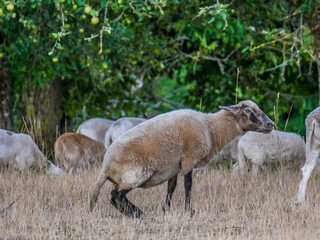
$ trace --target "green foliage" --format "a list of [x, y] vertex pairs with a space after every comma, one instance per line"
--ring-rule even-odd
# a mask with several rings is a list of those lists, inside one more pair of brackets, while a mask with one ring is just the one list
[[[316, 6], [313, 1], [305, 1], [297, 7], [291, 5], [286, 1], [221, 1], [217, 2], [193, 0], [179, 1], [154, 0], [150, 1], [120, 0], [114, 1], [56, 0], [52, 1], [32, 0], [16, 0], [0, 2], [0, 57], [7, 56], [10, 66], [10, 76], [13, 81], [13, 97], [15, 103], [20, 102], [20, 91], [27, 91], [29, 85], [48, 87], [55, 80], [60, 80], [62, 85], [62, 107], [65, 115], [72, 118], [78, 123], [89, 117], [99, 116], [109, 118], [117, 118], [123, 116], [149, 116], [176, 108], [187, 107], [209, 111], [216, 111], [218, 105], [233, 104], [237, 93], [238, 100], [249, 98], [257, 102], [266, 113], [274, 117], [274, 108], [279, 92], [278, 123], [282, 130], [290, 116], [286, 130], [304, 131], [304, 118], [317, 104], [316, 66], [313, 57], [313, 39], [307, 26], [301, 23], [301, 12], [313, 12]], [[92, 17], [98, 17], [100, 23], [92, 24]], [[14, 9], [7, 10], [8, 4], [14, 4]], [[15, 104], [16, 110], [22, 106]]]

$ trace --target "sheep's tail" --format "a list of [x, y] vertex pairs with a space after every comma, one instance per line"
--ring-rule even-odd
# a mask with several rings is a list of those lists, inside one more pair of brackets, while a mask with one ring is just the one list
[[107, 170], [106, 170], [102, 168], [102, 169], [91, 191], [90, 200], [90, 211], [92, 211], [96, 202], [98, 198], [98, 196], [103, 185], [106, 181], [108, 179]]

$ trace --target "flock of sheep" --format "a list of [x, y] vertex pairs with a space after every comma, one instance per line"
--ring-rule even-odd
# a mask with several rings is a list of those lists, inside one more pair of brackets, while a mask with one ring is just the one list
[[161, 184], [168, 181], [168, 186], [166, 200], [166, 209], [170, 209], [171, 199], [176, 187], [178, 174], [182, 173], [184, 177], [185, 195], [185, 210], [192, 215], [194, 212], [191, 205], [192, 173], [194, 168], [200, 168], [213, 161], [217, 155], [233, 159], [234, 163], [233, 171], [247, 171], [249, 162], [252, 167], [252, 172], [256, 176], [266, 163], [279, 163], [284, 166], [290, 164], [296, 168], [301, 166], [305, 162], [302, 171], [303, 177], [299, 185], [297, 202], [304, 202], [307, 184], [313, 170], [320, 156], [320, 106], [311, 112], [306, 119], [306, 143], [300, 135], [292, 133], [273, 130], [274, 124], [262, 110], [253, 101], [247, 100], [231, 106], [218, 106], [221, 110], [215, 113], [204, 113], [188, 109], [177, 110], [162, 114], [148, 120], [140, 118], [129, 117], [121, 118], [115, 121], [99, 118], [90, 119], [81, 124], [75, 133], [64, 133], [56, 141], [54, 146], [55, 154], [55, 165], [46, 158], [29, 135], [0, 129], [0, 168], [8, 167], [22, 170], [34, 164], [46, 168], [47, 174], [62, 174], [66, 172], [70, 174], [80, 169], [87, 169], [93, 166], [102, 167], [90, 194], [90, 211], [93, 209], [103, 184], [108, 180], [113, 184], [110, 202], [114, 207], [127, 216], [136, 217], [142, 216], [142, 211], [128, 200], [127, 193], [136, 188], [147, 188]]

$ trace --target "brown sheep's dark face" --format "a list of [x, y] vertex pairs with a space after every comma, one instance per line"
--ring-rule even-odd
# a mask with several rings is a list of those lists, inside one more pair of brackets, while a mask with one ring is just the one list
[[236, 105], [229, 106], [223, 107], [220, 106], [221, 109], [231, 112], [237, 119], [240, 127], [241, 127], [243, 131], [254, 131], [266, 133], [270, 133], [273, 129], [274, 124], [270, 118], [253, 102], [249, 100], [245, 100], [247, 101], [243, 101]]

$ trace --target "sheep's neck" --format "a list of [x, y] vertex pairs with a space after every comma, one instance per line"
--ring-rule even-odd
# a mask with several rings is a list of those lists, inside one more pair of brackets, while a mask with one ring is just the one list
[[211, 134], [212, 143], [213, 143], [212, 149], [214, 153], [216, 153], [220, 151], [224, 146], [235, 138], [241, 135], [243, 132], [239, 125], [237, 120], [234, 115], [224, 110], [222, 110], [218, 112], [213, 114], [209, 114], [208, 122]]

